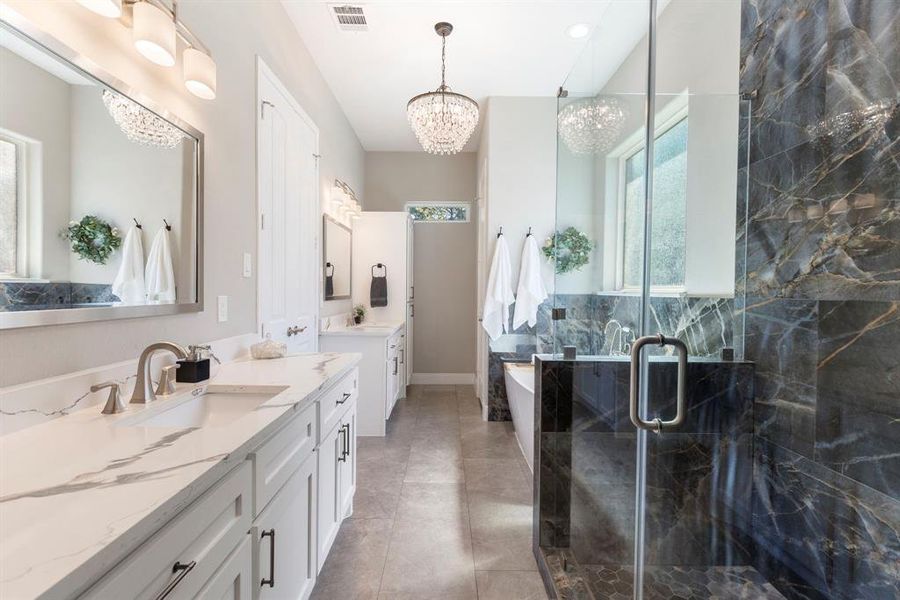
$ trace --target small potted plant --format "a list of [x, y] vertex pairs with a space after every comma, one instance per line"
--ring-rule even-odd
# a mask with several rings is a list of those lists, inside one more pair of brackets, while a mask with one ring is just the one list
[[353, 312], [353, 317], [354, 323], [358, 325], [362, 323], [365, 317], [366, 313], [366, 309], [364, 305], [360, 304], [354, 307]]

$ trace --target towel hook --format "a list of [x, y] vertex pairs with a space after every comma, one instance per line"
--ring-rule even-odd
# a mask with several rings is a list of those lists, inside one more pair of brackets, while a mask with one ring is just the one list
[[133, 220], [135, 224], [138, 229], [142, 229], [142, 225], [133, 217]]
[[526, 235], [526, 238], [532, 235], [532, 227], [530, 227], [529, 226], [528, 231]]
[[499, 227], [499, 233], [498, 231], [497, 238], [498, 238], [503, 235], [502, 226]]
[[171, 225], [169, 224], [165, 218], [163, 218], [164, 223], [167, 231], [171, 231], [172, 229]]

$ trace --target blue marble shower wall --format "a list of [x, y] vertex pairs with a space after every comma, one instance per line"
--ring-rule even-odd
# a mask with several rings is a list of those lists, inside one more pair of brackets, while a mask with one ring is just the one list
[[112, 293], [110, 284], [96, 284], [65, 282], [30, 282], [6, 281], [0, 283], [0, 312], [9, 312], [19, 310], [31, 310], [65, 308], [85, 304], [108, 304], [121, 301]]
[[742, 0], [741, 91], [752, 98], [747, 226], [745, 359], [755, 362], [753, 524], [758, 570], [789, 598], [895, 598], [900, 588], [900, 250], [900, 3], [892, 0]]
[[[562, 353], [563, 346], [575, 346], [579, 356], [627, 355], [623, 342], [627, 338], [616, 334], [624, 330], [637, 331], [640, 318], [640, 296], [633, 294], [557, 294], [540, 306], [535, 327], [524, 326], [490, 345], [488, 376], [488, 412], [490, 420], [511, 420], [505, 386], [503, 364], [508, 361], [530, 361], [534, 354]], [[735, 302], [733, 298], [709, 297], [659, 296], [651, 298], [650, 307], [653, 330], [665, 332], [684, 340], [694, 357], [719, 357], [723, 348], [734, 348], [741, 322], [735, 323]], [[566, 309], [566, 319], [552, 323], [550, 310], [554, 306]]]

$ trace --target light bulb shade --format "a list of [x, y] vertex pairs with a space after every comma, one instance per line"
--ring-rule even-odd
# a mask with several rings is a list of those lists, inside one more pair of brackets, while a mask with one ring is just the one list
[[176, 45], [176, 31], [174, 22], [169, 14], [148, 2], [139, 2], [133, 6], [133, 41], [137, 50], [150, 61], [162, 66], [171, 66], [175, 65]]
[[216, 98], [216, 65], [212, 58], [205, 53], [194, 48], [189, 48], [184, 51], [183, 58], [184, 79], [185, 85], [190, 92], [203, 99], [211, 100]]
[[117, 18], [121, 16], [122, 12], [122, 0], [77, 0], [78, 4], [90, 10], [95, 13], [108, 18]]
[[469, 97], [446, 90], [440, 90], [419, 95], [410, 100], [407, 107], [408, 120], [419, 143], [426, 152], [434, 154], [455, 154], [461, 152], [477, 126], [479, 119], [479, 108], [477, 103]]

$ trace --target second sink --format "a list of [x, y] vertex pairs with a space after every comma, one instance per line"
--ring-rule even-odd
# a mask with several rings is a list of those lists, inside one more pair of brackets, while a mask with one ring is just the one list
[[127, 416], [117, 423], [118, 426], [178, 428], [195, 427], [221, 427], [256, 409], [260, 405], [286, 389], [280, 386], [271, 386], [247, 388], [235, 388], [210, 386], [203, 393], [195, 395], [189, 393], [171, 398], [158, 400], [137, 414]]

